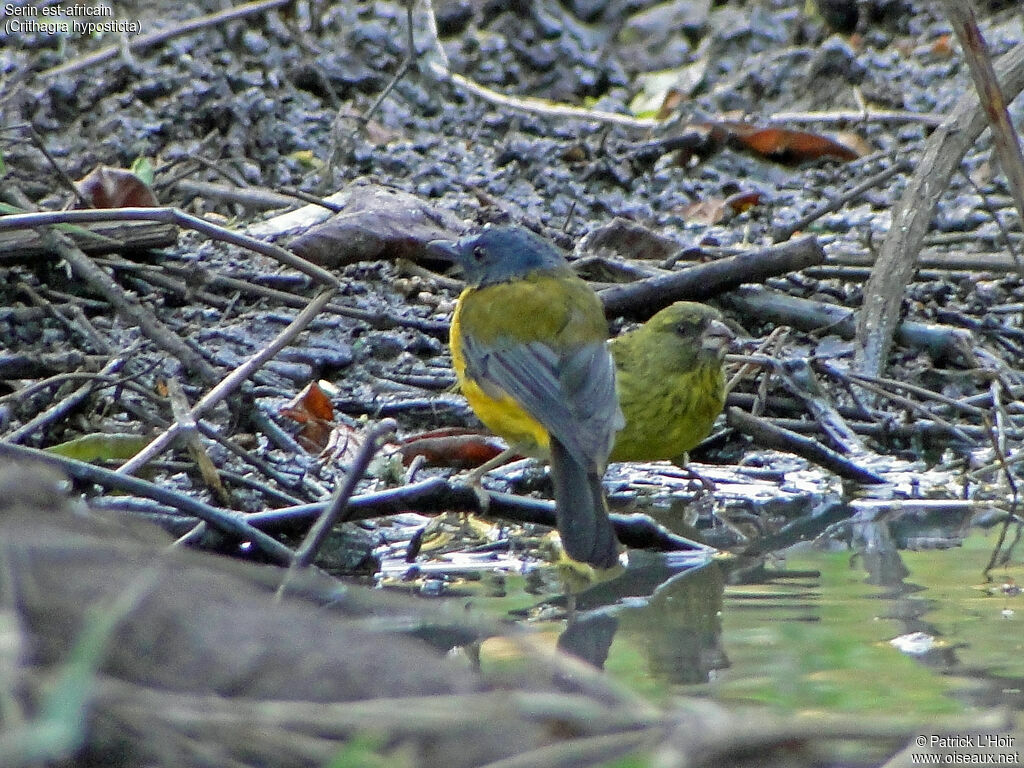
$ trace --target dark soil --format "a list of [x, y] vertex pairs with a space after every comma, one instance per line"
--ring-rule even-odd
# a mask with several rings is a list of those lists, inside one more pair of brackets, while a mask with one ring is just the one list
[[[99, 164], [123, 168], [149, 157], [159, 201], [238, 228], [265, 217], [260, 209], [196, 193], [187, 181], [327, 194], [361, 178], [404, 190], [473, 224], [508, 220], [540, 231], [567, 248], [617, 216], [711, 258], [770, 243], [774, 231], [899, 160], [914, 166], [932, 127], [972, 85], [935, 2], [880, 0], [861, 2], [855, 37], [834, 33], [799, 0], [731, 2], [604, 0], [517, 2], [450, 0], [435, 4], [438, 27], [453, 70], [497, 91], [627, 114], [645, 72], [690, 66], [691, 86], [676, 109], [678, 125], [722, 117], [767, 120], [782, 112], [856, 112], [862, 109], [916, 112], [920, 119], [795, 120], [788, 124], [816, 131], [846, 130], [858, 135], [865, 156], [853, 162], [817, 161], [785, 166], [732, 147], [681, 163], [674, 153], [635, 163], [637, 149], [663, 134], [591, 121], [531, 114], [494, 106], [413, 67], [365, 123], [360, 120], [406, 57], [406, 13], [401, 3], [300, 3], [217, 25], [68, 73], [45, 72], [118, 39], [47, 35], [8, 28], [0, 34], [0, 103], [3, 201], [21, 208], [59, 209], [72, 199], [62, 178], [79, 179]], [[254, 413], [295, 431], [278, 410], [312, 379], [327, 378], [337, 386], [336, 407], [354, 417], [394, 416], [403, 435], [427, 428], [476, 424], [451, 386], [444, 328], [456, 293], [447, 284], [387, 259], [343, 267], [343, 304], [394, 319], [375, 326], [346, 314], [323, 313], [297, 343], [256, 374], [242, 394], [208, 416], [211, 425], [266, 465], [258, 471], [216, 443], [207, 447], [217, 466], [232, 472], [230, 507], [252, 512], [294, 501], [321, 501], [342, 473], [287, 442]], [[86, 358], [9, 375], [0, 384], [0, 437], [41, 448], [93, 433], [155, 434], [170, 423], [171, 413], [159, 381], [178, 378], [193, 405], [215, 384], [156, 346], [69, 273], [61, 259], [0, 260], [0, 354], [41, 361], [46, 354], [81, 351]], [[906, 318], [969, 329], [976, 346], [973, 359], [939, 359], [900, 345], [890, 360], [891, 376], [956, 400], [969, 398], [1011, 433], [1020, 414], [1024, 287], [1006, 241], [1021, 251], [1020, 227], [986, 133], [941, 201], [924, 255], [927, 264], [906, 296]], [[298, 311], [272, 298], [202, 284], [211, 272], [312, 297], [316, 286], [262, 257], [186, 232], [175, 247], [146, 256], [147, 269], [178, 279], [180, 291], [148, 280], [146, 270], [113, 269], [114, 278], [224, 376], [265, 345]], [[795, 296], [856, 309], [870, 256], [886, 231], [905, 173], [811, 224], [829, 256], [826, 266], [769, 280], [770, 286]], [[840, 379], [822, 382], [851, 418], [879, 425], [867, 442], [878, 453], [965, 462], [989, 447], [979, 415], [947, 408], [944, 419], [976, 428], [969, 441], [886, 428], [919, 422], [936, 401], [903, 392], [921, 407], [885, 400], [866, 416]], [[127, 349], [116, 386], [98, 384], [68, 414], [26, 431], [21, 428], [83, 384], [81, 379], [28, 389], [51, 374], [98, 370]], [[116, 18], [140, 22], [144, 34], [220, 9], [219, 4], [120, 4]], [[1024, 40], [1020, 10], [1013, 2], [986, 4], [981, 26], [995, 57]], [[853, 345], [823, 330], [789, 335], [779, 357], [819, 356], [847, 366]], [[151, 467], [153, 479], [207, 497], [184, 450]], [[738, 193], [757, 193], [758, 205], [711, 220], [694, 216], [692, 204], [714, 202]], [[753, 339], [764, 340], [774, 324], [733, 310], [727, 296], [716, 297]], [[735, 434], [716, 455], [736, 462], [750, 446]], [[808, 420], [805, 411], [768, 408], [766, 414]], [[938, 263], [951, 253], [967, 264], [949, 270]], [[1024, 117], [1020, 99], [1011, 108], [1018, 127]], [[612, 317], [613, 333], [631, 321]]]

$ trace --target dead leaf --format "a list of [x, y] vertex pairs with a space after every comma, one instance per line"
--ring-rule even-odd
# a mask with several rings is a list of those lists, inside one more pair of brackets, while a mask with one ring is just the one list
[[789, 164], [795, 164], [806, 161], [828, 158], [849, 161], [857, 159], [858, 155], [854, 150], [826, 136], [804, 131], [775, 127], [760, 128], [743, 124], [730, 123], [726, 125], [730, 130], [733, 143], [774, 161]]
[[425, 255], [426, 242], [436, 239], [454, 239], [460, 236], [465, 228], [461, 220], [449, 211], [431, 205], [421, 198], [399, 190], [373, 184], [362, 183], [354, 186], [344, 209], [325, 222], [310, 229], [292, 240], [288, 247], [296, 254], [320, 266], [332, 268], [363, 261], [404, 258], [416, 261]]
[[104, 209], [130, 207], [155, 207], [159, 204], [151, 188], [129, 169], [113, 168], [100, 165], [76, 183], [76, 188], [90, 207]]
[[330, 445], [332, 434], [335, 428], [333, 406], [328, 396], [316, 382], [311, 382], [289, 403], [280, 409], [280, 414], [302, 425], [296, 437], [297, 441], [308, 451], [313, 454], [319, 454]]
[[950, 34], [944, 34], [933, 41], [930, 50], [931, 55], [937, 58], [945, 59], [951, 57], [954, 52], [954, 47], [952, 42], [952, 38]]
[[759, 204], [761, 195], [759, 192], [744, 192], [734, 194], [726, 198], [714, 198], [684, 206], [680, 210], [680, 214], [689, 221], [709, 225], [719, 224], [730, 219], [733, 215], [744, 212]]
[[734, 194], [725, 199], [725, 203], [736, 213], [743, 213], [760, 204], [761, 196], [760, 192], [753, 191], [749, 192], [742, 192]]
[[679, 213], [688, 221], [705, 225], [711, 225], [718, 224], [725, 220], [727, 215], [731, 215], [731, 211], [723, 198], [713, 198], [682, 206]]
[[463, 429], [451, 428], [430, 431], [408, 437], [398, 445], [397, 450], [402, 457], [403, 463], [409, 465], [416, 456], [422, 456], [428, 465], [461, 468], [474, 468], [499, 455], [505, 448], [504, 444], [492, 434]]

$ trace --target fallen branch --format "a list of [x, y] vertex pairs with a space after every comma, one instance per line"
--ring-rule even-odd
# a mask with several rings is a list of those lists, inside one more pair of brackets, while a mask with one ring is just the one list
[[[759, 286], [743, 286], [722, 297], [723, 303], [743, 317], [753, 317], [763, 321], [792, 327], [805, 332], [829, 332], [845, 339], [853, 339], [856, 332], [854, 311], [845, 307], [791, 296]], [[974, 342], [972, 334], [968, 330], [949, 326], [904, 320], [897, 328], [897, 338], [901, 344], [926, 351], [935, 359], [969, 359]]]
[[[68, 228], [65, 232], [73, 244], [84, 252], [91, 255], [114, 252], [128, 253], [172, 246], [177, 242], [176, 228], [167, 224], [150, 222], [124, 221], [104, 221], [81, 227]], [[37, 258], [54, 254], [54, 250], [37, 231], [27, 229], [0, 233], [0, 264], [27, 263]]]
[[[489, 502], [486, 510], [481, 508], [479, 496], [471, 486], [451, 483], [439, 476], [420, 482], [384, 491], [351, 497], [345, 511], [345, 519], [349, 521], [366, 520], [413, 511], [425, 514], [453, 511], [472, 512], [523, 524], [556, 525], [555, 504], [551, 501], [488, 491]], [[628, 515], [612, 514], [610, 518], [622, 543], [631, 547], [675, 551], [706, 550], [706, 546], [672, 533], [648, 516], [635, 514]], [[265, 530], [274, 530], [317, 518], [327, 506], [324, 502], [251, 514], [245, 519], [251, 524]]]
[[63, 472], [74, 479], [98, 485], [108, 489], [121, 491], [160, 502], [201, 520], [223, 533], [249, 541], [273, 561], [280, 564], [291, 563], [292, 551], [273, 538], [248, 524], [242, 515], [236, 512], [218, 509], [185, 495], [143, 480], [98, 467], [88, 463], [55, 455], [41, 450], [15, 445], [6, 441], [0, 441], [0, 457], [9, 462], [16, 460], [35, 461]]
[[211, 238], [249, 249], [289, 266], [327, 286], [340, 287], [340, 281], [329, 271], [312, 264], [281, 247], [220, 226], [171, 207], [142, 207], [136, 208], [95, 209], [15, 214], [0, 216], [0, 232], [58, 224], [71, 224], [102, 221], [150, 221], [166, 223], [196, 231]]
[[768, 277], [787, 273], [823, 263], [826, 255], [815, 236], [807, 236], [796, 240], [719, 259], [674, 273], [606, 289], [599, 293], [607, 315], [626, 314], [647, 317], [678, 300], [701, 300], [737, 287], [744, 283], [761, 281]]
[[[892, 223], [865, 289], [863, 306], [859, 314], [855, 363], [859, 372], [875, 376], [880, 375], [886, 363], [898, 323], [905, 289], [913, 273], [924, 236], [930, 226], [937, 202], [947, 188], [949, 180], [967, 151], [988, 124], [985, 112], [978, 103], [975, 93], [964, 94], [948, 118], [930, 137], [916, 172], [911, 178], [892, 215]], [[1011, 98], [1024, 89], [1024, 44], [1019, 44], [1000, 60], [998, 70], [1004, 93]]]
[[768, 420], [750, 415], [732, 406], [727, 412], [728, 424], [750, 437], [760, 446], [791, 453], [807, 459], [840, 476], [864, 484], [882, 484], [886, 482], [880, 475], [859, 465], [815, 440], [777, 426]]

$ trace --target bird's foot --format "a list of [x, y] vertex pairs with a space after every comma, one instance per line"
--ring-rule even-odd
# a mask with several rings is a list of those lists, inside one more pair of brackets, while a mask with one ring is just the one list
[[709, 478], [707, 478], [689, 464], [688, 454], [685, 453], [680, 456], [672, 460], [672, 463], [687, 473], [691, 480], [699, 482], [705, 492], [712, 493], [716, 492], [716, 484]]

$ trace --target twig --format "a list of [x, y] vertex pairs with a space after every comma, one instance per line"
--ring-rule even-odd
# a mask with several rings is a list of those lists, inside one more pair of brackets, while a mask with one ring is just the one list
[[200, 439], [197, 421], [191, 412], [187, 397], [179, 381], [175, 378], [167, 378], [166, 383], [168, 396], [175, 424], [178, 426], [179, 434], [184, 438], [189, 452], [206, 484], [213, 492], [220, 503], [225, 506], [230, 506], [232, 500], [220, 477], [216, 466], [206, 451], [205, 447]]
[[[934, 400], [950, 408], [968, 414], [979, 417], [983, 416], [986, 412], [983, 408], [977, 407], [911, 383], [883, 377], [874, 377], [845, 371], [841, 374], [849, 379], [872, 384], [881, 387], [885, 386], [903, 389], [922, 398]], [[829, 361], [819, 361], [832, 373], [838, 371]]]
[[901, 110], [872, 110], [843, 110], [820, 112], [811, 111], [803, 112], [782, 112], [771, 115], [769, 121], [777, 123], [800, 124], [842, 124], [887, 123], [896, 125], [905, 124], [921, 124], [927, 126], [939, 126], [942, 122], [945, 116], [927, 113], [918, 113]]
[[[387, 311], [373, 311], [343, 305], [332, 302], [325, 306], [324, 311], [362, 321], [377, 329], [385, 329], [397, 327], [406, 327], [420, 330], [427, 334], [447, 339], [449, 331], [448, 324], [413, 316], [406, 317]], [[305, 307], [305, 300], [300, 296], [270, 287], [258, 285], [246, 280], [218, 274], [205, 274], [202, 282], [212, 287], [221, 287], [248, 295], [256, 296], [273, 300], [294, 308]], [[167, 264], [163, 266], [168, 272], [179, 274], [187, 278], [194, 275], [194, 269]]]
[[942, 0], [942, 4], [960, 43], [980, 100], [988, 118], [996, 155], [1007, 180], [1010, 192], [1017, 208], [1020, 226], [1024, 227], [1024, 161], [1018, 137], [1008, 115], [1007, 103], [994, 71], [986, 42], [979, 28], [971, 3], [964, 0]]
[[48, 225], [103, 221], [154, 221], [171, 224], [199, 232], [211, 238], [252, 250], [297, 270], [330, 287], [341, 287], [340, 282], [332, 273], [299, 257], [286, 249], [225, 228], [174, 208], [143, 208], [145, 207], [32, 213], [0, 216], [0, 231], [30, 228]]
[[773, 241], [777, 243], [787, 240], [795, 233], [803, 230], [809, 225], [823, 216], [834, 211], [855, 200], [867, 191], [882, 184], [897, 174], [905, 172], [911, 167], [908, 161], [904, 159], [896, 162], [888, 168], [866, 179], [841, 195], [834, 197], [802, 217], [796, 222], [784, 227], [778, 227], [773, 230]]
[[778, 426], [763, 418], [752, 416], [732, 406], [727, 412], [727, 418], [729, 425], [750, 436], [758, 445], [799, 455], [839, 475], [864, 484], [882, 484], [886, 482], [884, 478], [872, 471], [860, 466], [838, 453], [809, 438]]
[[[214, 306], [223, 309], [230, 304], [227, 299], [199, 290], [197, 286], [208, 286], [214, 288], [223, 288], [234, 293], [267, 299], [289, 307], [301, 309], [308, 303], [304, 297], [282, 290], [258, 284], [254, 278], [233, 277], [190, 266], [183, 266], [167, 263], [160, 265], [158, 272], [152, 265], [145, 265], [123, 259], [106, 258], [96, 261], [115, 270], [143, 273], [145, 281], [184, 295], [183, 289], [190, 291], [190, 295], [200, 298]], [[414, 316], [406, 317], [387, 311], [376, 312], [331, 302], [324, 307], [324, 312], [359, 320], [377, 329], [404, 327], [414, 328], [433, 336], [448, 339], [448, 324]], [[182, 279], [163, 276], [164, 272]]]
[[405, 0], [407, 15], [407, 49], [405, 58], [391, 79], [368, 109], [358, 118], [358, 123], [362, 128], [367, 125], [374, 114], [394, 88], [408, 72], [416, 58], [415, 42], [413, 31], [413, 10], [416, 0]]
[[[64, 418], [94, 392], [97, 387], [93, 381], [83, 385], [69, 395], [3, 438], [8, 443], [18, 443], [39, 429]], [[119, 357], [113, 359], [99, 372], [98, 376], [107, 377], [119, 371], [125, 364], [127, 357]]]
[[[325, 290], [312, 300], [304, 310], [264, 348], [248, 359], [234, 370], [190, 409], [193, 417], [198, 418], [233, 392], [259, 368], [293, 340], [317, 315], [333, 295], [333, 291]], [[173, 443], [180, 429], [179, 425], [175, 423], [157, 437], [142, 451], [117, 470], [119, 474], [132, 474], [142, 467], [148, 460], [158, 455]]]
[[142, 334], [180, 361], [186, 368], [195, 372], [207, 382], [214, 382], [218, 376], [217, 372], [200, 354], [166, 326], [137, 299], [130, 297], [87, 255], [74, 245], [66, 235], [56, 230], [48, 232], [55, 249], [70, 266], [73, 272], [94, 290], [103, 296], [128, 323], [138, 327]]
[[[233, 454], [245, 463], [251, 466], [284, 488], [292, 488], [296, 485], [295, 481], [280, 473], [252, 451], [245, 450], [229, 438], [224, 436], [211, 424], [203, 420], [197, 420], [197, 427], [200, 433], [208, 439], [217, 443]], [[280, 497], [289, 496], [292, 500], [285, 503], [297, 503], [294, 497], [273, 489], [265, 489], [265, 495], [276, 494]]]
[[934, 422], [947, 428], [952, 435], [966, 442], [971, 442], [970, 438], [955, 425], [940, 417], [931, 409], [906, 397], [891, 392], [872, 382], [868, 378], [854, 375], [849, 375], [827, 361], [819, 361], [820, 366], [834, 377], [838, 379], [860, 387], [880, 397], [887, 399], [904, 407], [924, 417], [930, 417]]
[[[725, 388], [726, 394], [730, 393], [738, 384], [742, 380], [748, 376], [760, 370], [764, 367], [761, 363], [750, 360], [742, 360], [739, 368], [728, 380]], [[767, 355], [766, 350], [770, 349], [782, 335], [786, 333], [785, 329], [781, 327], [776, 327], [771, 331], [767, 337], [758, 343], [758, 347], [754, 354], [761, 355]]]
[[338, 489], [322, 514], [310, 531], [295, 554], [290, 571], [305, 567], [311, 563], [334, 525], [345, 521], [348, 515], [343, 515], [358, 483], [362, 478], [370, 462], [379, 450], [384, 439], [395, 432], [397, 425], [392, 419], [384, 419], [366, 432], [358, 453], [351, 463], [344, 482]]
[[[953, 112], [930, 137], [916, 173], [912, 176], [892, 215], [892, 223], [865, 289], [863, 306], [859, 314], [855, 355], [855, 366], [862, 374], [879, 375], [885, 366], [899, 319], [905, 288], [914, 270], [917, 256], [939, 198], [947, 187], [949, 179], [966, 152], [988, 123], [984, 111], [979, 109], [975, 94], [968, 94], [961, 98]], [[1016, 95], [1024, 86], [1024, 44], [1019, 44], [1001, 59], [999, 68], [1005, 94]]]
[[28, 296], [36, 304], [44, 309], [56, 320], [64, 325], [71, 331], [82, 336], [99, 353], [103, 355], [110, 355], [112, 351], [109, 343], [103, 338], [77, 305], [70, 305], [67, 311], [74, 316], [73, 320], [67, 317], [61, 312], [46, 298], [38, 294], [34, 288], [26, 283], [19, 283], [17, 287]]
[[807, 360], [801, 357], [792, 357], [780, 362], [776, 370], [776, 374], [784, 387], [803, 403], [807, 410], [820, 425], [829, 442], [843, 454], [866, 454], [867, 450], [857, 434], [851, 429], [821, 386]]
[[[995, 455], [1011, 492], [1011, 506], [992, 551], [989, 561], [982, 573], [987, 578], [990, 571], [997, 563], [999, 554], [1002, 549], [1010, 523], [1016, 516], [1016, 510], [1019, 504], [1018, 488], [1006, 456], [1004, 442], [1005, 436], [1001, 434], [997, 435], [990, 421], [986, 418], [987, 433]], [[1003, 562], [1010, 556], [1008, 551]], [[994, 402], [997, 394], [993, 392]]]
[[0, 441], [0, 457], [13, 460], [37, 461], [55, 468], [78, 480], [148, 498], [170, 506], [185, 514], [199, 518], [222, 532], [248, 541], [277, 563], [286, 564], [291, 561], [291, 550], [271, 537], [248, 524], [240, 514], [215, 508], [185, 495], [143, 480], [117, 473], [83, 462], [59, 456], [43, 451], [12, 444], [8, 441]]
[[[948, 427], [929, 419], [918, 419], [911, 423], [877, 423], [847, 420], [852, 429], [858, 434], [881, 440], [885, 440], [894, 438], [909, 439], [932, 435], [945, 438], [949, 433]], [[773, 417], [772, 422], [777, 426], [800, 434], [804, 433], [819, 434], [820, 429], [817, 423], [803, 419]], [[984, 440], [986, 433], [984, 427], [973, 425], [959, 425], [956, 429], [975, 441]], [[1006, 436], [1018, 440], [1024, 439], [1024, 430], [1009, 430]]]
[[1015, 241], [1022, 233], [1011, 233], [999, 215], [997, 209], [992, 203], [989, 196], [974, 179], [970, 173], [961, 168], [961, 176], [965, 179], [966, 183], [972, 187], [980, 199], [981, 207], [989, 216], [1002, 237], [1011, 258], [1016, 266], [1018, 275], [1024, 277], [1024, 264], [1018, 251]]
[[28, 129], [29, 135], [32, 143], [43, 155], [46, 160], [56, 173], [58, 178], [84, 207], [91, 207], [76, 184], [70, 178], [64, 170], [55, 160], [46, 147], [42, 138], [30, 123]]
[[[16, 390], [0, 397], [0, 404], [30, 397], [36, 393], [47, 389], [61, 386], [63, 383], [78, 380], [91, 381], [96, 383], [96, 389], [114, 386], [125, 386], [134, 376], [113, 376], [85, 371], [70, 371], [53, 375]], [[139, 391], [147, 391], [140, 387]]]
[[532, 97], [513, 97], [505, 95], [481, 85], [462, 75], [452, 72], [438, 62], [430, 61], [427, 65], [431, 72], [439, 79], [450, 83], [455, 87], [494, 105], [514, 111], [537, 115], [550, 118], [571, 119], [608, 124], [640, 130], [649, 130], [665, 125], [662, 121], [646, 118], [638, 118], [622, 114], [555, 103]]
[[629, 313], [641, 308], [644, 315], [648, 316], [680, 299], [703, 299], [747, 282], [752, 282], [824, 262], [826, 255], [815, 236], [807, 236], [797, 240], [746, 252], [676, 272], [604, 290], [599, 293], [606, 312], [611, 315]]
[[218, 200], [260, 210], [273, 210], [292, 206], [295, 202], [294, 196], [281, 194], [274, 191], [237, 185], [233, 186], [222, 184], [184, 179], [175, 184], [176, 190], [187, 198], [199, 197], [205, 200]]

